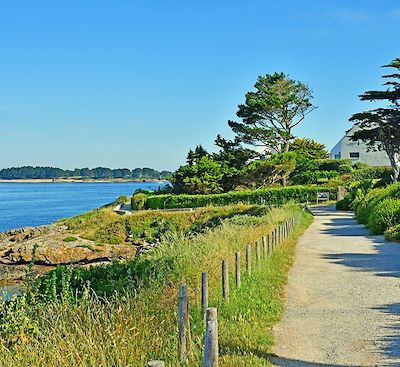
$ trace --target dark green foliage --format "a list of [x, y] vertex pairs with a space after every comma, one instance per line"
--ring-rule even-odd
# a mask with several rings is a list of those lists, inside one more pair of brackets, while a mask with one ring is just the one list
[[353, 170], [352, 164], [350, 160], [346, 159], [325, 159], [327, 160], [320, 161], [318, 167], [319, 171], [336, 171], [340, 173], [341, 174], [347, 173], [351, 173]]
[[168, 179], [172, 174], [172, 172], [166, 171], [160, 172], [150, 168], [137, 168], [132, 171], [126, 168], [120, 169], [112, 169], [101, 167], [97, 167], [92, 169], [86, 168], [71, 170], [64, 170], [59, 168], [49, 167], [39, 167], [25, 166], [23, 167], [16, 167], [1, 169], [0, 172], [0, 179], [50, 179], [74, 177], [97, 179], [126, 179], [130, 178], [153, 179]]
[[372, 180], [364, 180], [357, 183], [353, 184], [349, 193], [341, 200], [336, 203], [336, 208], [339, 210], [356, 210], [359, 204], [364, 198], [375, 186], [375, 182]]
[[148, 195], [144, 193], [140, 193], [140, 192], [134, 194], [131, 199], [131, 206], [132, 210], [142, 210], [146, 208], [147, 199]]
[[367, 165], [364, 165], [366, 166], [358, 168], [355, 164], [354, 168], [356, 169], [352, 172], [352, 178], [355, 182], [356, 181], [367, 179], [382, 179], [384, 182], [389, 183], [391, 182], [391, 172], [392, 172], [390, 167], [371, 167]]
[[242, 123], [231, 121], [227, 122], [239, 138], [243, 142], [257, 146], [261, 145], [272, 149], [276, 151], [287, 152], [289, 148], [289, 143], [292, 139], [292, 129], [302, 121], [308, 113], [312, 111], [315, 107], [311, 104], [312, 94], [311, 89], [306, 85], [302, 83], [291, 79], [283, 73], [275, 73], [257, 77], [257, 81], [254, 86], [256, 91], [247, 93], [245, 99], [245, 103], [238, 106], [237, 116], [242, 119]]
[[167, 195], [149, 196], [147, 204], [148, 208], [152, 209], [167, 208], [183, 208], [204, 207], [210, 205], [221, 206], [225, 205], [241, 203], [271, 205], [281, 205], [291, 201], [296, 202], [304, 202], [309, 201], [314, 202], [316, 199], [316, 193], [322, 191], [326, 191], [330, 192], [330, 197], [334, 200], [337, 194], [337, 188], [332, 188], [313, 186], [291, 186], [284, 188], [270, 188], [250, 191], [242, 191], [230, 192], [222, 194], [206, 195]]
[[178, 193], [203, 194], [209, 194], [223, 192], [222, 185], [223, 173], [221, 164], [208, 156], [204, 156], [194, 163], [182, 166], [174, 173], [172, 181], [174, 185], [174, 191]]
[[351, 194], [347, 194], [343, 199], [336, 202], [336, 209], [339, 210], [343, 210], [348, 211], [352, 209], [351, 207], [352, 201], [352, 196]]
[[275, 185], [276, 183], [280, 183], [284, 186], [286, 186], [289, 176], [293, 172], [296, 167], [296, 153], [290, 152], [279, 153], [262, 160], [257, 160], [248, 165], [244, 170], [243, 177], [242, 186], [256, 189]]
[[385, 108], [378, 108], [353, 115], [350, 119], [358, 128], [351, 137], [352, 140], [365, 142], [371, 150], [382, 150], [386, 152], [391, 162], [392, 174], [392, 179], [394, 183], [399, 179], [400, 169], [399, 158], [400, 152], [400, 59], [398, 58], [383, 67], [396, 69], [393, 74], [385, 75], [382, 77], [390, 80], [385, 83], [386, 88], [382, 91], [367, 91], [359, 97], [363, 101], [386, 101], [387, 105]]
[[188, 165], [192, 165], [197, 163], [204, 157], [209, 156], [208, 152], [200, 145], [196, 146], [195, 151], [189, 150], [186, 160]]

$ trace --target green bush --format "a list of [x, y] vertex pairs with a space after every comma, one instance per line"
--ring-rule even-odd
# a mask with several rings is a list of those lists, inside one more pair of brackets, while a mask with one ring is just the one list
[[77, 238], [72, 236], [67, 236], [69, 237], [66, 237], [62, 240], [65, 242], [72, 242], [77, 241]]
[[376, 188], [371, 191], [363, 198], [355, 209], [357, 218], [360, 223], [368, 224], [369, 217], [374, 210], [375, 206], [382, 202], [385, 198], [391, 198], [400, 199], [400, 183], [396, 183], [388, 186], [384, 188]]
[[344, 210], [348, 211], [351, 210], [351, 207], [353, 196], [351, 193], [348, 193], [343, 199], [336, 202], [336, 209], [339, 210]]
[[368, 221], [368, 226], [372, 233], [377, 234], [383, 234], [388, 228], [400, 223], [400, 200], [393, 198], [386, 198], [375, 206], [369, 216]]
[[120, 204], [129, 202], [129, 200], [128, 196], [124, 195], [122, 195], [117, 198], [117, 203], [121, 203]]
[[131, 206], [132, 210], [142, 210], [146, 208], [146, 204], [149, 196], [144, 193], [136, 193], [132, 196], [131, 201]]
[[174, 208], [186, 208], [203, 207], [211, 205], [218, 206], [236, 204], [240, 203], [262, 205], [282, 205], [289, 202], [316, 202], [316, 193], [322, 191], [330, 193], [330, 198], [335, 200], [337, 195], [337, 187], [307, 186], [291, 186], [282, 188], [270, 188], [257, 190], [235, 191], [221, 194], [199, 195], [151, 195], [147, 197], [147, 208], [151, 209]]
[[356, 181], [360, 180], [371, 179], [382, 179], [383, 181], [387, 183], [391, 182], [391, 177], [392, 171], [390, 167], [365, 167], [354, 170], [352, 174], [352, 179]]
[[346, 159], [326, 159], [320, 161], [318, 169], [321, 171], [336, 171], [340, 173], [341, 174], [349, 173], [353, 171], [352, 164], [350, 160]]
[[385, 238], [392, 241], [399, 241], [400, 239], [400, 224], [398, 224], [388, 228], [384, 233]]

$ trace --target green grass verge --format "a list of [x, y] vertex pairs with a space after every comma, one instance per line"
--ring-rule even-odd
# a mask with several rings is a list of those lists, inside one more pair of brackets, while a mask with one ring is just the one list
[[[302, 218], [289, 239], [278, 248], [273, 255], [257, 267], [254, 262], [251, 278], [244, 275], [244, 261], [242, 261], [243, 282], [239, 290], [234, 290], [233, 267], [235, 250], [243, 253], [247, 243], [253, 243], [272, 230], [274, 226], [299, 213], [298, 206], [288, 205], [281, 209], [275, 208], [259, 218], [244, 216], [230, 218], [214, 229], [194, 237], [180, 234], [172, 234], [164, 240], [159, 249], [136, 261], [136, 265], [111, 264], [106, 272], [108, 281], [115, 282], [114, 293], [106, 291], [103, 298], [86, 290], [79, 302], [50, 302], [45, 305], [39, 304], [27, 305], [21, 300], [18, 307], [8, 307], [10, 314], [3, 312], [0, 325], [2, 366], [26, 367], [30, 366], [109, 367], [145, 366], [148, 360], [159, 358], [165, 360], [167, 366], [178, 366], [176, 346], [177, 325], [177, 286], [184, 281], [190, 289], [191, 341], [189, 365], [201, 366], [204, 327], [200, 307], [200, 279], [202, 270], [209, 272], [210, 304], [219, 308], [220, 367], [245, 366], [269, 366], [268, 358], [273, 342], [271, 326], [281, 318], [284, 310], [284, 292], [288, 271], [293, 261], [296, 239], [312, 221], [311, 215], [302, 211]], [[228, 260], [231, 277], [231, 294], [228, 302], [221, 301], [220, 266], [223, 258]], [[133, 282], [134, 287], [129, 288], [129, 281], [141, 274], [154, 279], [140, 284]], [[158, 268], [153, 266], [163, 261], [171, 261], [168, 267]], [[85, 274], [93, 280], [99, 273], [94, 270]], [[121, 283], [114, 281], [122, 277], [127, 280]], [[52, 285], [51, 276], [46, 279]], [[148, 272], [148, 267], [155, 270]]]

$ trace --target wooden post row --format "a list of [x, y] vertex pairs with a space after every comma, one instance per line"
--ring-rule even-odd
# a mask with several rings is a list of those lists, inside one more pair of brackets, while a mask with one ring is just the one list
[[240, 252], [236, 252], [235, 257], [235, 272], [236, 284], [237, 288], [240, 288], [241, 286], [241, 282], [240, 257]]
[[186, 362], [187, 358], [187, 346], [188, 342], [187, 338], [188, 334], [189, 319], [188, 298], [188, 289], [186, 284], [182, 284], [179, 288], [178, 297], [178, 357], [180, 362]]
[[248, 275], [251, 275], [251, 247], [252, 246], [248, 245], [246, 247], [246, 268]]
[[256, 241], [255, 244], [256, 260], [258, 266], [260, 262], [260, 250], [259, 241]]
[[224, 300], [227, 300], [229, 296], [229, 283], [228, 268], [228, 264], [226, 259], [222, 260], [222, 295]]
[[205, 311], [208, 306], [208, 273], [203, 271], [202, 276], [201, 297], [201, 301], [202, 309], [205, 316]]
[[263, 259], [265, 260], [267, 257], [267, 243], [266, 236], [262, 236], [262, 243]]
[[202, 364], [202, 367], [218, 367], [218, 331], [217, 312], [217, 308], [207, 308], [206, 313], [206, 328], [204, 340], [204, 352]]

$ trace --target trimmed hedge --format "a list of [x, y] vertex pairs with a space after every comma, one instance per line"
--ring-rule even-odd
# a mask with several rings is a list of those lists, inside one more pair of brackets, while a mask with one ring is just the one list
[[203, 207], [212, 205], [219, 206], [243, 203], [247, 204], [276, 205], [282, 205], [289, 202], [315, 202], [317, 192], [330, 192], [330, 199], [335, 200], [337, 196], [338, 187], [308, 186], [290, 186], [286, 187], [261, 189], [257, 190], [235, 191], [221, 194], [199, 195], [151, 195], [147, 197], [147, 209], [159, 209], [186, 208]]
[[389, 228], [395, 225], [400, 224], [400, 200], [393, 198], [386, 198], [375, 206], [373, 210], [370, 214], [368, 218], [368, 227], [373, 234], [382, 234]]

